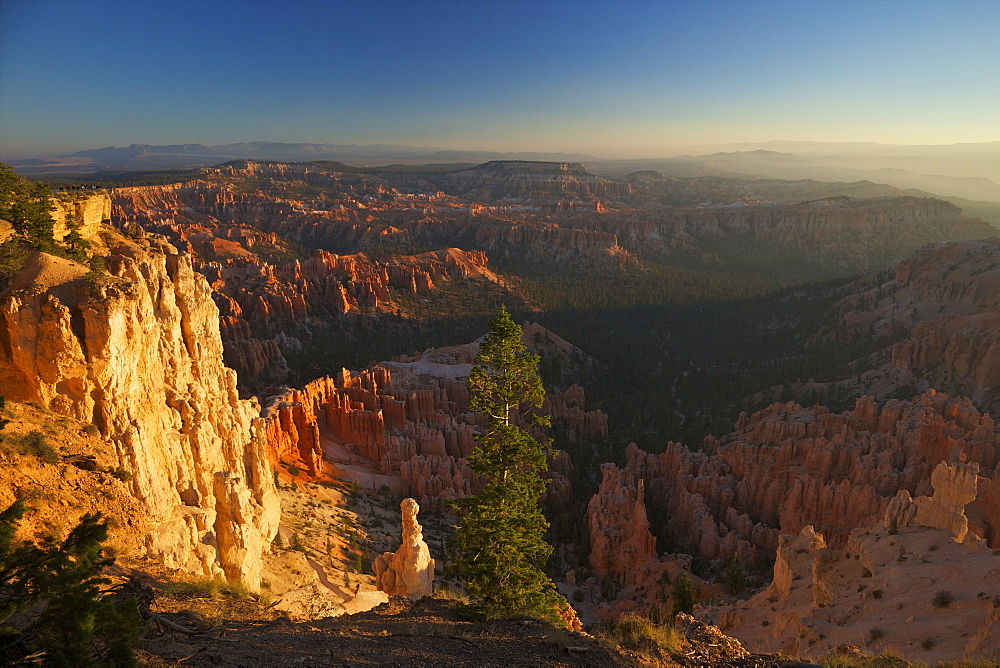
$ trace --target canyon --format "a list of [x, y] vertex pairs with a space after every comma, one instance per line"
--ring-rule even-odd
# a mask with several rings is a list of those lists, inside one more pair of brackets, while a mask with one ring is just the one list
[[[0, 394], [12, 403], [93, 426], [108, 471], [121, 469], [120, 486], [141, 513], [128, 559], [150, 559], [179, 572], [226, 579], [283, 596], [278, 610], [300, 619], [367, 610], [394, 594], [423, 595], [442, 571], [449, 499], [476, 493], [482, 482], [466, 463], [483, 420], [469, 410], [466, 380], [479, 345], [444, 316], [459, 307], [471, 321], [502, 302], [543, 319], [546, 309], [530, 272], [571, 268], [612, 292], [622, 288], [605, 277], [656, 271], [654, 262], [698, 258], [699, 272], [725, 262], [730, 244], [760, 242], [837, 270], [878, 271], [824, 290], [837, 297], [827, 323], [801, 338], [805, 347], [862, 339], [884, 344], [879, 352], [854, 361], [857, 375], [806, 383], [814, 389], [837, 384], [855, 397], [849, 410], [782, 400], [739, 415], [730, 431], [685, 445], [663, 437], [658, 451], [616, 441], [615, 415], [597, 393], [618, 372], [535, 321], [524, 320], [523, 344], [541, 356], [555, 441], [543, 504], [553, 523], [555, 579], [584, 623], [670, 611], [678, 583], [689, 577], [699, 602], [695, 616], [739, 637], [753, 649], [819, 657], [864, 629], [900, 621], [891, 609], [908, 567], [920, 581], [939, 581], [960, 600], [948, 622], [968, 628], [968, 638], [917, 649], [935, 621], [919, 615], [906, 651], [915, 660], [986, 656], [997, 651], [994, 550], [1000, 549], [1000, 428], [989, 415], [998, 409], [1000, 241], [985, 238], [992, 228], [940, 200], [911, 198], [881, 187], [837, 185], [747, 185], [778, 200], [810, 188], [828, 197], [812, 201], [756, 201], [676, 207], [655, 202], [649, 182], [669, 182], [676, 193], [732, 193], [732, 185], [678, 183], [652, 175], [626, 183], [590, 174], [574, 163], [493, 163], [448, 173], [348, 173], [308, 166], [241, 162], [205, 170], [197, 181], [60, 200], [58, 214], [93, 245], [89, 266], [56, 254], [34, 252], [0, 295]], [[727, 608], [706, 604], [727, 596], [717, 567], [733, 562], [772, 574], [768, 588]], [[352, 368], [329, 342], [359, 330], [391, 340], [396, 353]], [[454, 330], [434, 346], [416, 348], [404, 337], [425, 328]], [[945, 566], [977, 574], [964, 580], [938, 573]], [[910, 398], [890, 398], [904, 386], [914, 389]], [[864, 591], [890, 592], [885, 603]]]

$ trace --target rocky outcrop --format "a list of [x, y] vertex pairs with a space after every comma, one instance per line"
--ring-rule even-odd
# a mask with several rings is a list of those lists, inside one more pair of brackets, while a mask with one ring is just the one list
[[655, 537], [650, 533], [644, 500], [644, 482], [640, 478], [636, 484], [630, 476], [613, 464], [602, 464], [602, 485], [588, 504], [587, 514], [590, 539], [590, 552], [589, 561], [594, 573], [600, 578], [606, 578], [611, 572], [628, 584], [636, 584], [644, 580], [658, 560]]
[[417, 519], [419, 505], [411, 498], [405, 498], [400, 504], [402, 516], [402, 546], [394, 553], [387, 552], [377, 557], [373, 565], [377, 588], [390, 596], [401, 596], [413, 599], [429, 596], [433, 593], [433, 587], [435, 560], [431, 558], [428, 546], [422, 537], [422, 528]]
[[54, 222], [53, 235], [56, 241], [62, 241], [73, 229], [84, 239], [94, 238], [102, 223], [110, 223], [111, 215], [111, 197], [106, 193], [98, 193], [88, 194], [73, 191], [56, 195], [51, 201], [55, 208], [50, 212]]
[[994, 659], [1000, 655], [1000, 637], [993, 631], [997, 615], [991, 592], [1000, 564], [1000, 555], [986, 548], [978, 537], [966, 532], [964, 509], [967, 501], [975, 498], [975, 466], [942, 462], [933, 470], [934, 495], [903, 501], [903, 492], [890, 504], [883, 522], [853, 530], [842, 549], [830, 548], [812, 526], [805, 526], [798, 536], [784, 535], [780, 540], [771, 586], [744, 602], [702, 609], [697, 616], [743, 641], [752, 650], [780, 651], [794, 656], [822, 657], [841, 644], [864, 642], [872, 655], [889, 646], [909, 660], [917, 662]]
[[979, 464], [958, 462], [954, 466], [942, 461], [935, 469], [931, 477], [931, 484], [935, 490], [933, 495], [911, 498], [908, 490], [900, 490], [887, 507], [884, 520], [886, 528], [895, 528], [913, 525], [950, 530], [958, 541], [962, 541], [968, 532], [968, 520], [964, 511], [965, 507], [977, 498]]
[[35, 401], [54, 411], [94, 423], [116, 451], [119, 466], [131, 474], [130, 486], [155, 527], [145, 538], [145, 551], [171, 567], [245, 582], [252, 590], [259, 586], [261, 558], [277, 528], [279, 512], [272, 474], [259, 433], [257, 402], [237, 398], [235, 373], [223, 365], [218, 315], [207, 281], [193, 269], [191, 259], [164, 243], [153, 241], [144, 246], [122, 243], [106, 260], [108, 276], [95, 283], [84, 280], [87, 268], [42, 254], [32, 259], [0, 301], [0, 393], [16, 401]]
[[[479, 348], [476, 343], [426, 351], [352, 372], [345, 369], [335, 376], [316, 379], [299, 390], [284, 388], [271, 390], [263, 414], [268, 418], [264, 426], [272, 458], [294, 465], [314, 480], [355, 475], [350, 467], [364, 463], [367, 476], [386, 476], [401, 494], [414, 498], [426, 507], [439, 507], [444, 500], [469, 495], [479, 490], [481, 482], [465, 460], [477, 444], [473, 437], [481, 422], [469, 409], [466, 379]], [[607, 417], [602, 411], [586, 411], [583, 389], [577, 386], [547, 395], [545, 407], [551, 410], [554, 426], [571, 441], [604, 439], [607, 433]], [[570, 500], [572, 467], [566, 454], [555, 450], [550, 462], [547, 502], [558, 505]], [[546, 348], [559, 338], [528, 322], [522, 341], [530, 348], [537, 345], [535, 333]]]
[[[809, 410], [793, 403], [775, 404], [753, 415], [742, 415], [734, 431], [720, 439], [706, 438], [704, 450], [696, 452], [670, 442], [661, 455], [649, 454], [630, 444], [624, 469], [633, 481], [643, 480], [652, 534], [668, 536], [682, 550], [706, 559], [720, 559], [735, 554], [746, 560], [770, 560], [777, 550], [780, 534], [798, 534], [805, 525], [813, 525], [835, 549], [843, 546], [851, 529], [880, 520], [899, 490], [918, 496], [927, 492], [933, 462], [966, 460], [978, 464], [981, 478], [969, 478], [986, 488], [997, 475], [1000, 430], [988, 415], [983, 415], [966, 399], [955, 399], [930, 391], [910, 402], [892, 400], [880, 407], [871, 397], [858, 399], [854, 410], [836, 415], [820, 405]], [[982, 536], [997, 541], [996, 505], [984, 505], [978, 516]], [[610, 489], [597, 494], [621, 494]]]

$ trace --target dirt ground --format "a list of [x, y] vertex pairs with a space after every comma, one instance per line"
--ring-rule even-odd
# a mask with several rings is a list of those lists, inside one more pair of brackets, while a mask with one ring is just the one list
[[178, 600], [158, 601], [161, 615], [191, 630], [215, 628], [206, 637], [192, 637], [170, 630], [158, 629], [153, 622], [138, 656], [141, 666], [199, 665], [204, 666], [524, 666], [729, 666], [735, 668], [776, 668], [788, 662], [780, 656], [742, 655], [742, 647], [734, 653], [728, 641], [712, 628], [707, 637], [695, 630], [681, 649], [670, 653], [650, 647], [618, 648], [586, 633], [570, 632], [528, 617], [482, 622], [463, 621], [457, 617], [454, 601], [431, 597], [414, 602], [396, 598], [367, 612], [297, 623], [284, 616], [263, 620], [260, 608], [234, 598], [234, 604], [222, 611], [229, 617], [223, 621]]

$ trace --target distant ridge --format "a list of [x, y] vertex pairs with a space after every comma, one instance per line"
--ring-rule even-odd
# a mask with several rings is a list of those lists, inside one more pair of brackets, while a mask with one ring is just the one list
[[211, 166], [232, 160], [245, 159], [295, 161], [325, 160], [347, 162], [368, 166], [389, 164], [474, 163], [501, 160], [570, 162], [594, 161], [599, 159], [591, 155], [535, 152], [499, 152], [450, 150], [437, 147], [418, 147], [388, 144], [354, 145], [303, 143], [287, 143], [259, 141], [220, 145], [188, 144], [159, 145], [135, 144], [125, 147], [111, 146], [85, 150], [53, 157], [13, 161], [15, 167], [21, 174], [90, 173], [107, 170], [134, 171], [158, 169], [186, 169]]

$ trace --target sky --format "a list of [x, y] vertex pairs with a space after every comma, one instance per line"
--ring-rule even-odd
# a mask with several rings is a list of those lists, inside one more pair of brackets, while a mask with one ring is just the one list
[[686, 146], [775, 140], [866, 141], [901, 144], [944, 144], [1000, 140], [1000, 0], [719, 2], [647, 1], [420, 1], [126, 1], [0, 0], [0, 159], [58, 154], [112, 145], [264, 141], [427, 146], [459, 149], [585, 153], [607, 158], [669, 156]]

